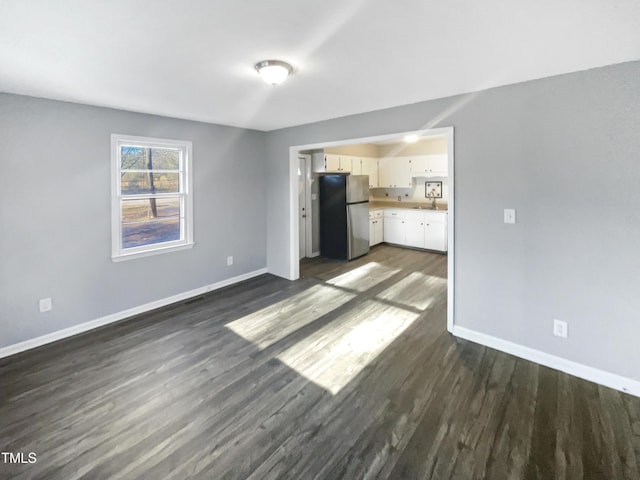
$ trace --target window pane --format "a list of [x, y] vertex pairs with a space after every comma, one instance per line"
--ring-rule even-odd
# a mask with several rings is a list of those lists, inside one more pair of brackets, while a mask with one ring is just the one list
[[152, 159], [153, 169], [170, 170], [179, 170], [179, 158], [180, 154], [179, 150], [152, 148]]
[[170, 197], [172, 198], [150, 199], [123, 200], [121, 209], [122, 215], [121, 220], [123, 224], [170, 218], [171, 217], [180, 217], [180, 197]]
[[[155, 148], [147, 148], [136, 146], [121, 146], [121, 170], [131, 169], [178, 170], [179, 168], [180, 151], [177, 149]], [[151, 155], [151, 169], [149, 163], [149, 158]]]
[[179, 177], [179, 173], [161, 173], [139, 172], [126, 172], [121, 174], [121, 194], [125, 195], [130, 194], [176, 193], [180, 193]]
[[156, 220], [146, 222], [129, 224], [122, 226], [122, 248], [125, 249], [139, 246], [157, 244], [181, 239], [180, 238], [180, 217]]

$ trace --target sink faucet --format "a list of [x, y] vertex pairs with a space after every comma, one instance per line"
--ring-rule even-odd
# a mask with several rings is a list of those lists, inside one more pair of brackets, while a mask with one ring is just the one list
[[432, 199], [431, 206], [432, 209], [437, 209], [436, 200], [436, 193], [435, 188], [434, 189], [433, 187], [431, 191], [427, 193], [427, 198], [431, 198]]

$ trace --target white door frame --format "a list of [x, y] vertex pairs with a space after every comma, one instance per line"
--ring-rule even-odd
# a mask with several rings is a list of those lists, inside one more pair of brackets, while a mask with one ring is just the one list
[[422, 136], [446, 135], [448, 142], [448, 173], [449, 183], [448, 222], [448, 266], [447, 283], [448, 287], [447, 310], [447, 330], [452, 332], [454, 324], [454, 300], [455, 248], [454, 233], [455, 197], [454, 190], [455, 186], [454, 165], [454, 127], [449, 127], [438, 128], [404, 132], [336, 141], [293, 146], [290, 147], [289, 175], [290, 179], [290, 265], [289, 280], [295, 280], [299, 278], [299, 232], [298, 177], [298, 157], [300, 151], [355, 144], [367, 143], [388, 140], [401, 140], [405, 136], [411, 134]]

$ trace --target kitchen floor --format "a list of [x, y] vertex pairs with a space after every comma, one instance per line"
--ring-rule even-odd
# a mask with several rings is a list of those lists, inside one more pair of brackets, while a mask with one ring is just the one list
[[0, 447], [3, 452], [36, 452], [35, 464], [0, 464], [0, 478], [72, 479], [76, 478], [233, 479], [421, 479], [639, 479], [640, 455], [640, 399], [614, 391], [466, 341], [458, 341], [446, 332], [446, 256], [379, 244], [366, 256], [349, 263], [318, 258], [302, 261], [300, 281], [293, 282], [266, 275], [206, 295], [38, 349], [0, 360]]

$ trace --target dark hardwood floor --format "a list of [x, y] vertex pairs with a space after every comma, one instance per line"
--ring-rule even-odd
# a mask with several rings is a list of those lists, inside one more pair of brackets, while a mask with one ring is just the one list
[[0, 451], [37, 454], [36, 464], [0, 464], [0, 478], [43, 479], [358, 479], [640, 479], [640, 399], [563, 374], [469, 342], [458, 340], [446, 332], [446, 256], [380, 245], [367, 256], [349, 263], [319, 259], [302, 262], [302, 280], [292, 282], [266, 275], [73, 338], [0, 360]]

